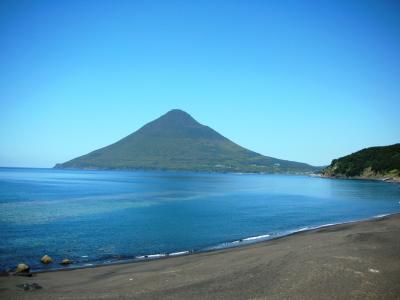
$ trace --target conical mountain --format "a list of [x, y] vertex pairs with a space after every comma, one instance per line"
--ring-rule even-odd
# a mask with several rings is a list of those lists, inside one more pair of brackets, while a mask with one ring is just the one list
[[57, 168], [102, 169], [150, 169], [173, 170], [210, 171], [233, 172], [308, 172], [316, 169], [310, 165], [267, 157], [244, 148], [236, 144], [209, 127], [201, 124], [182, 110], [174, 109], [157, 119], [147, 124], [140, 129], [115, 143], [64, 163], [54, 166]]

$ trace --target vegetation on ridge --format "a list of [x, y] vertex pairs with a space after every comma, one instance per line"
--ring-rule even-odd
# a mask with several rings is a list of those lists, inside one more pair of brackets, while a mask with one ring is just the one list
[[386, 177], [395, 178], [400, 178], [400, 143], [388, 146], [376, 147], [367, 148], [349, 155], [333, 160], [330, 166], [322, 171], [325, 176], [340, 177], [351, 177], [374, 178], [382, 178]]

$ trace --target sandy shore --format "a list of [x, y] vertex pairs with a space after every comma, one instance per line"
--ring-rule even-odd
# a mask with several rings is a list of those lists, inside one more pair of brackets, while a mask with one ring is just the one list
[[[30, 278], [14, 276], [0, 277], [0, 299], [400, 299], [400, 214], [378, 219], [348, 224], [338, 225], [300, 233], [275, 240], [238, 248], [153, 261], [75, 270], [40, 273]], [[26, 283], [37, 283], [43, 288], [27, 292], [17, 286]]]

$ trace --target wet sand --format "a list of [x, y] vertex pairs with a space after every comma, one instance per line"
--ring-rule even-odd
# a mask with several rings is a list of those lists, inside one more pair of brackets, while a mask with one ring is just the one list
[[[333, 226], [300, 233], [274, 240], [253, 245], [236, 248], [153, 261], [56, 272], [39, 273], [30, 278], [16, 276], [0, 277], [0, 299], [400, 299], [400, 214], [379, 219]], [[25, 283], [37, 283], [43, 288], [27, 292], [16, 286]]]

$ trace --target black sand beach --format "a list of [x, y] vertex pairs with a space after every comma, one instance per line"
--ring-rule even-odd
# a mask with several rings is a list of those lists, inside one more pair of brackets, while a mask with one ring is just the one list
[[[7, 299], [400, 299], [400, 214], [383, 218], [322, 228], [254, 245], [224, 250], [153, 261], [75, 270], [40, 273], [30, 277], [8, 276], [0, 277], [0, 299]], [[25, 291], [18, 286], [25, 283], [36, 283], [43, 288], [31, 291]]]

